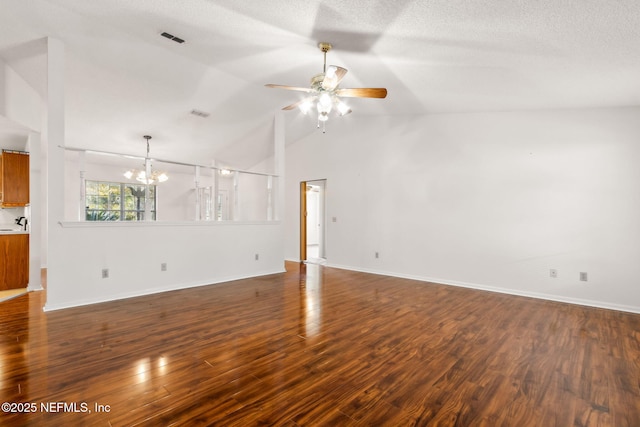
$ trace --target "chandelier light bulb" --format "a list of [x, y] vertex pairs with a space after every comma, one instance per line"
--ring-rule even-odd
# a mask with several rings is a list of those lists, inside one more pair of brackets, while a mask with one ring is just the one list
[[304, 101], [306, 102], [301, 103], [299, 107], [300, 111], [304, 114], [306, 115], [311, 109], [312, 107], [312, 103], [309, 101]]
[[318, 105], [321, 106], [329, 112], [332, 106], [332, 101], [331, 96], [327, 93], [322, 93], [319, 97]]
[[341, 101], [339, 101], [337, 105], [337, 109], [340, 115], [343, 116], [347, 114], [352, 111], [351, 110], [350, 107], [343, 102]]

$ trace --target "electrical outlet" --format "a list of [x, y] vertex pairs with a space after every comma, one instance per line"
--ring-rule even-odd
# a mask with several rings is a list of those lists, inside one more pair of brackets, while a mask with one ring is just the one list
[[553, 278], [557, 278], [558, 276], [558, 271], [555, 269], [550, 269], [550, 277]]
[[161, 263], [161, 271], [167, 271], [167, 263], [163, 263], [165, 262]]
[[332, 217], [332, 222], [336, 223], [337, 221], [337, 217], [333, 216], [335, 217]]
[[378, 259], [379, 257], [379, 252], [375, 252], [375, 258]]
[[255, 260], [258, 261], [259, 259], [259, 254], [256, 253], [255, 256]]
[[102, 270], [102, 276], [103, 280], [104, 278], [108, 278], [109, 276], [109, 269], [105, 268], [103, 269]]
[[588, 281], [588, 276], [587, 272], [580, 272], [580, 281]]

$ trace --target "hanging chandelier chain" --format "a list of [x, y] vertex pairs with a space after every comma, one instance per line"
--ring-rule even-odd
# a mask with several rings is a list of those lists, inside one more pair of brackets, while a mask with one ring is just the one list
[[149, 141], [152, 137], [149, 135], [145, 135], [143, 136], [146, 140], [146, 157], [149, 158], [150, 154], [150, 146]]
[[324, 54], [323, 72], [324, 73], [326, 74], [326, 61], [327, 51], [325, 50], [323, 50]]

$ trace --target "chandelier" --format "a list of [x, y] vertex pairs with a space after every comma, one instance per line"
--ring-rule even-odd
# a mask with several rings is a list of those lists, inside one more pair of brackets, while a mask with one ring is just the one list
[[152, 169], [151, 160], [149, 154], [149, 141], [152, 137], [148, 135], [144, 135], [146, 142], [146, 147], [145, 168], [141, 170], [139, 169], [132, 169], [125, 172], [124, 175], [127, 179], [134, 179], [146, 185], [149, 185], [166, 181], [169, 179], [168, 175], [164, 172]]

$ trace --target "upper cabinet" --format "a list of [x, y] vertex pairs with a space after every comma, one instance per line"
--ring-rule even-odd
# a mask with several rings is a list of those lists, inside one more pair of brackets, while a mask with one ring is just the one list
[[1, 154], [0, 165], [1, 172], [0, 175], [0, 203], [2, 207], [21, 207], [29, 204], [29, 153], [23, 152], [3, 150]]

